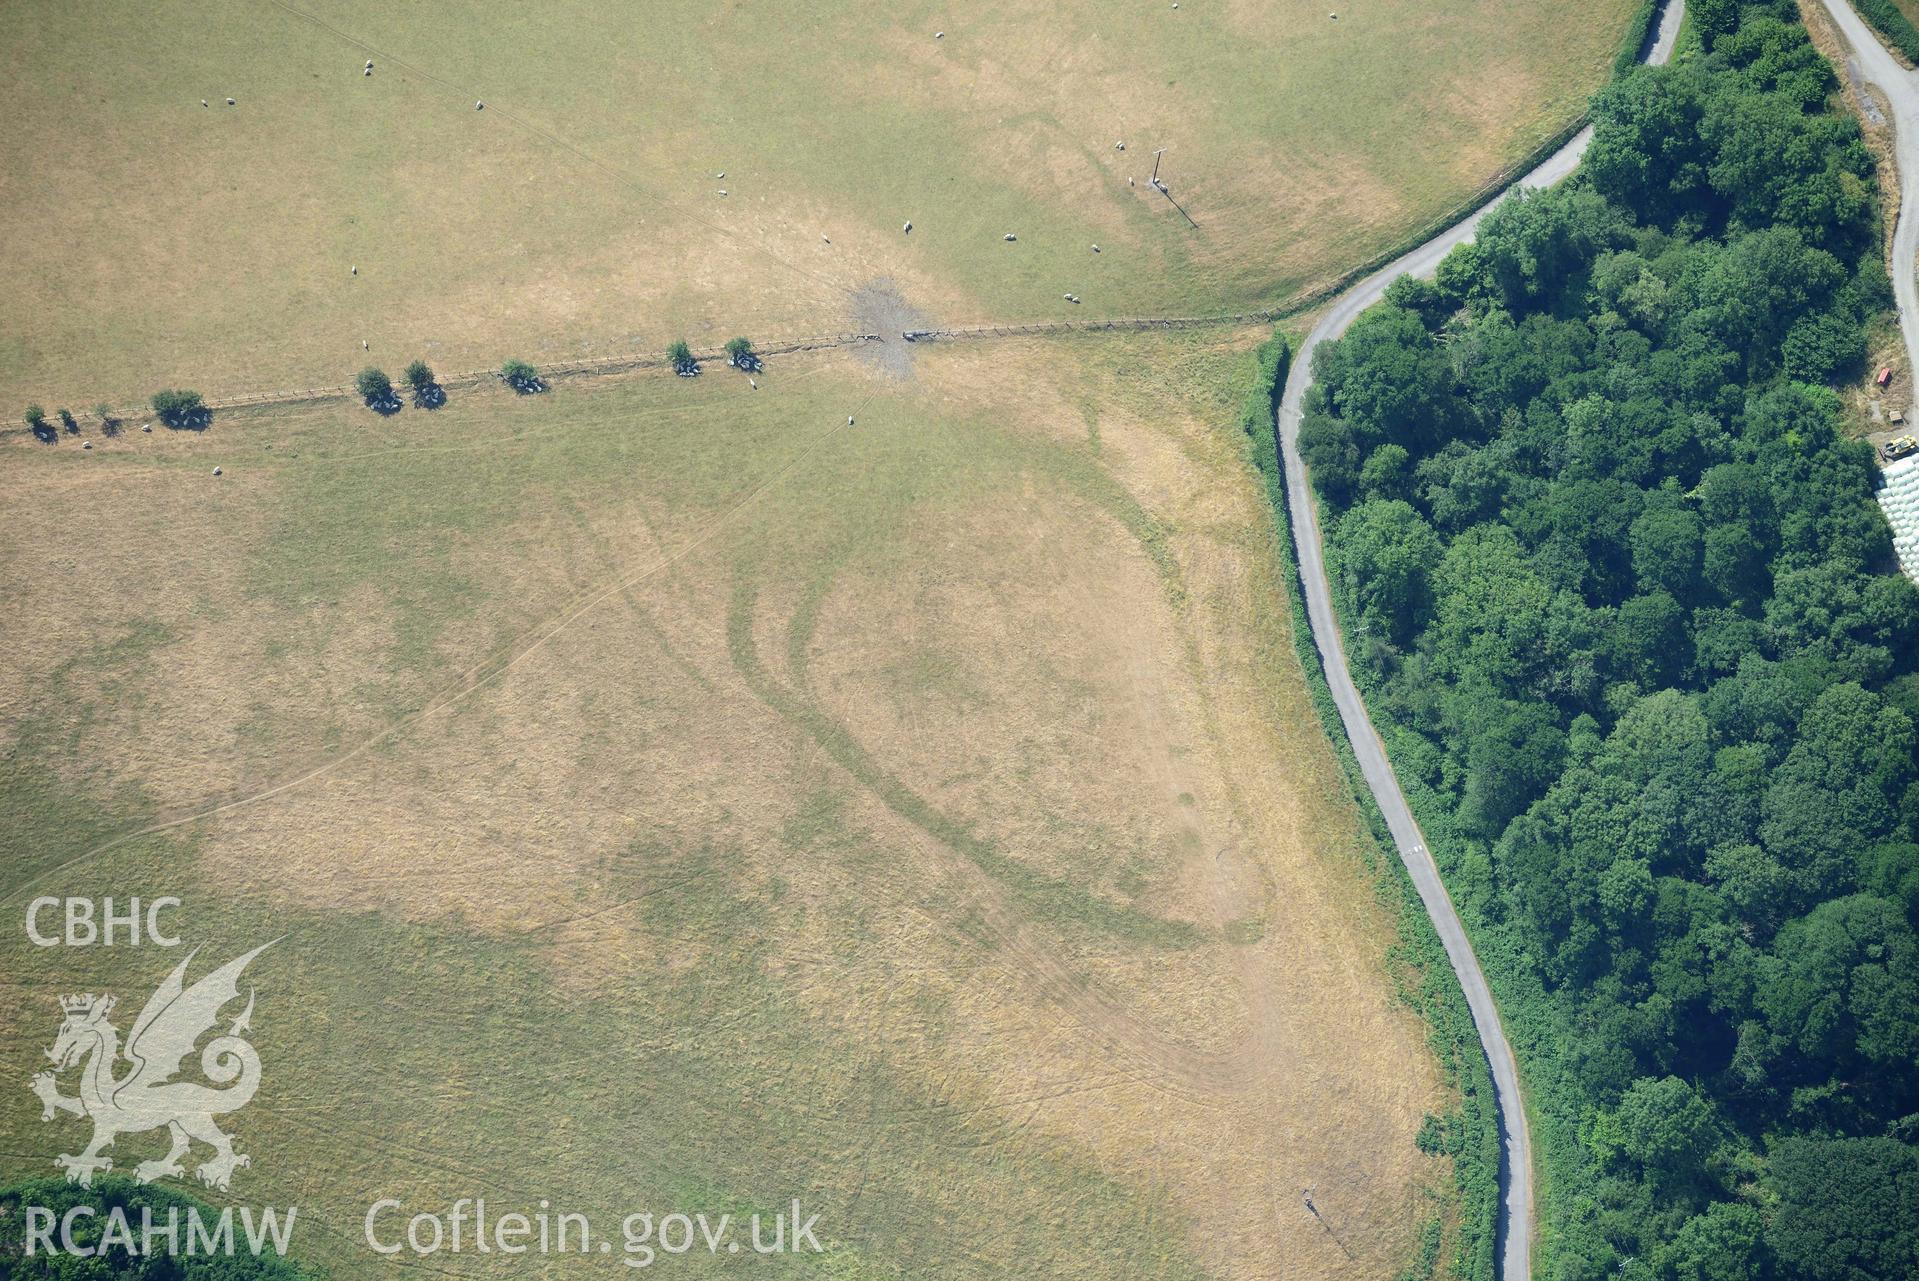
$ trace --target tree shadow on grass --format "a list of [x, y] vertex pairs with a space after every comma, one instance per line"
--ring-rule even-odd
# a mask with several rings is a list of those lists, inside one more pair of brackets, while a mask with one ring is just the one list
[[163, 413], [160, 416], [162, 423], [170, 429], [181, 430], [204, 431], [210, 426], [213, 418], [213, 410], [203, 406], [192, 410]]

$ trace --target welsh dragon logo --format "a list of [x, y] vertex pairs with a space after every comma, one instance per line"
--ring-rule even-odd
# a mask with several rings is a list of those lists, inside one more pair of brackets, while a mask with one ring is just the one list
[[[88, 1187], [95, 1172], [112, 1170], [112, 1159], [101, 1154], [120, 1136], [167, 1127], [173, 1146], [164, 1158], [140, 1162], [133, 1174], [141, 1184], [166, 1176], [184, 1177], [181, 1161], [196, 1140], [212, 1148], [215, 1155], [198, 1163], [195, 1173], [202, 1184], [227, 1191], [234, 1169], [251, 1164], [248, 1157], [235, 1151], [232, 1137], [216, 1126], [214, 1118], [246, 1106], [259, 1087], [260, 1056], [242, 1034], [249, 1031], [254, 1001], [250, 988], [244, 1010], [200, 1051], [200, 1069], [211, 1085], [174, 1079], [201, 1037], [214, 1027], [222, 1008], [238, 997], [238, 982], [247, 965], [273, 943], [268, 943], [231, 961], [187, 987], [183, 981], [194, 952], [180, 963], [147, 1001], [121, 1050], [118, 1031], [109, 1019], [116, 1002], [111, 995], [61, 997], [64, 1020], [47, 1055], [56, 1068], [35, 1074], [30, 1087], [43, 1103], [43, 1122], [63, 1111], [93, 1121], [93, 1139], [79, 1155], [61, 1154], [54, 1163], [66, 1171], [68, 1181]], [[81, 1066], [78, 1097], [61, 1095], [56, 1076], [76, 1066]]]

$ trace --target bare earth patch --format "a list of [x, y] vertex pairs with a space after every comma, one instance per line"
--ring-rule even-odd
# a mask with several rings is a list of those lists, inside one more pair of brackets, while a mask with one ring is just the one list
[[[134, 405], [160, 386], [191, 385], [211, 396], [343, 384], [371, 357], [396, 368], [423, 354], [456, 369], [660, 350], [676, 338], [713, 346], [740, 332], [763, 342], [830, 329], [865, 281], [890, 277], [925, 310], [953, 323], [1244, 311], [1278, 305], [1366, 260], [1445, 211], [1571, 119], [1607, 73], [1631, 0], [1389, 0], [1328, 18], [1318, 0], [1114, 12], [1091, 0], [1025, 7], [961, 0], [932, 17], [828, 0], [779, 21], [737, 5], [665, 4], [655, 22], [612, 20], [602, 0], [551, 0], [537, 30], [447, 1], [311, 0], [263, 9], [234, 0], [155, 0], [105, 24], [88, 7], [22, 0], [0, 70], [10, 128], [0, 140], [9, 253], [0, 262], [0, 402]], [[1168, 182], [1201, 226], [1194, 232], [1146, 182], [1162, 146]]]
[[901, 336], [907, 331], [927, 327], [928, 320], [908, 302], [891, 278], [879, 278], [868, 282], [852, 294], [852, 310], [855, 332], [877, 334], [882, 341], [865, 345], [859, 349], [861, 355], [891, 377], [903, 378], [911, 375], [913, 346]]

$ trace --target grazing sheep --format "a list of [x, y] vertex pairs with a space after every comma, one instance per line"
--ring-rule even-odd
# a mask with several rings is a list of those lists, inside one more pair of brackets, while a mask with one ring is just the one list
[[236, 101], [233, 97], [227, 97], [225, 100], [227, 106], [234, 106]]
[[363, 339], [363, 350], [370, 350], [370, 348], [368, 340]]
[[373, 69], [370, 65], [364, 69], [364, 76], [370, 77], [373, 73]]
[[1117, 141], [1114, 145], [1116, 151], [1123, 151], [1126, 149], [1124, 141]]
[[1018, 237], [1014, 234], [1009, 232], [1002, 237], [1005, 242], [1015, 242]]
[[216, 467], [212, 469], [212, 475], [216, 477], [221, 476], [223, 472], [221, 467], [216, 466]]
[[823, 243], [830, 244], [830, 238], [823, 234], [822, 234], [821, 238]]
[[910, 233], [913, 226], [912, 222], [909, 220], [903, 224], [903, 233]]
[[350, 274], [357, 276], [357, 265], [355, 265], [350, 268]]
[[935, 33], [935, 39], [943, 39], [944, 34], [943, 30]]
[[210, 106], [209, 102], [205, 99], [202, 99], [201, 103], [204, 109]]
[[724, 179], [725, 175], [725, 171], [718, 171], [715, 176], [716, 180], [720, 179]]
[[476, 101], [476, 112], [484, 109], [484, 101]]
[[724, 197], [728, 195], [727, 189], [718, 189], [717, 195]]
[[850, 426], [854, 425], [855, 420], [853, 416], [849, 414], [847, 421], [847, 425]]
[[749, 384], [753, 389], [757, 390], [757, 382], [755, 379], [749, 378]]
[[1091, 252], [1098, 253], [1103, 252], [1098, 244], [1093, 244], [1091, 247]]

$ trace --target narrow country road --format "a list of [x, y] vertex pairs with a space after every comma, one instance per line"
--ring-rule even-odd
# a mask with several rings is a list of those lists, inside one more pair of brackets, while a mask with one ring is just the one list
[[[1368, 277], [1338, 298], [1315, 325], [1294, 356], [1277, 415], [1289, 510], [1310, 627], [1332, 694], [1365, 778], [1463, 989], [1490, 1069], [1500, 1114], [1502, 1204], [1497, 1225], [1500, 1281], [1529, 1281], [1533, 1230], [1534, 1174], [1529, 1131], [1516, 1063], [1488, 985], [1428, 848], [1400, 788], [1349, 671], [1332, 602], [1315, 506], [1297, 444], [1304, 399], [1311, 381], [1313, 355], [1321, 343], [1338, 338], [1361, 312], [1382, 298], [1392, 281], [1404, 275], [1430, 276], [1448, 252], [1471, 238], [1490, 205]], [[1548, 187], [1571, 174], [1591, 139], [1588, 127], [1514, 185], [1518, 187]], [[1644, 59], [1661, 64], [1670, 57], [1684, 13], [1684, 0], [1668, 0]], [[1919, 165], [1907, 166], [1902, 154], [1902, 170], [1919, 173]], [[1846, 0], [1826, 0], [1829, 7], [1843, 8]]]
[[1880, 92], [1887, 105], [1894, 134], [1895, 159], [1900, 181], [1900, 202], [1889, 266], [1909, 368], [1919, 372], [1919, 281], [1915, 280], [1914, 263], [1919, 257], [1919, 218], [1915, 218], [1915, 205], [1919, 203], [1919, 73], [1903, 68], [1847, 0], [1822, 0], [1824, 7], [1853, 54], [1854, 61], [1863, 79]]

